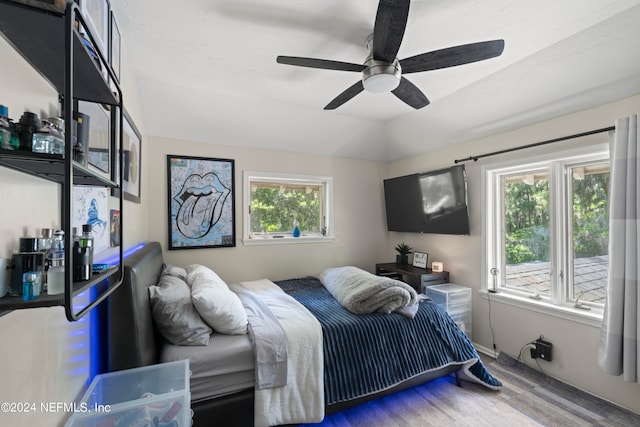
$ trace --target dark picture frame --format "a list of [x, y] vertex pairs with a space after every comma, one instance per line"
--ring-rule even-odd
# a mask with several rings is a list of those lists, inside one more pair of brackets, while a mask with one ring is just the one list
[[122, 144], [123, 156], [123, 188], [124, 192], [123, 199], [137, 203], [141, 202], [141, 193], [142, 137], [140, 132], [126, 110], [123, 110], [123, 126], [122, 130], [123, 136]]
[[[126, 109], [122, 111], [123, 126], [122, 127], [122, 144], [118, 144], [119, 136], [120, 107], [114, 106], [114, 113], [112, 116], [112, 128], [116, 135], [115, 140], [115, 146], [114, 150], [117, 154], [113, 156], [112, 167], [114, 172], [112, 178], [115, 183], [120, 184], [120, 171], [119, 167], [120, 155], [119, 147], [122, 146], [123, 170], [123, 174], [122, 187], [124, 191], [123, 199], [137, 203], [141, 202], [142, 153], [142, 139], [141, 134]], [[111, 195], [118, 198], [120, 193], [120, 188], [114, 188]]]
[[119, 197], [120, 193], [120, 171], [119, 167], [120, 163], [120, 139], [121, 141], [120, 124], [121, 110], [119, 106], [113, 106], [113, 109], [111, 117], [111, 127], [114, 134], [112, 149], [114, 153], [111, 162], [112, 171], [111, 178], [118, 186], [113, 188], [112, 187], [111, 196], [115, 197]]
[[84, 120], [84, 125], [88, 127], [86, 146], [86, 153], [89, 169], [107, 178], [110, 176], [111, 168], [111, 151], [112, 137], [111, 114], [111, 107], [96, 103], [84, 101], [78, 101], [77, 111], [87, 116]]
[[235, 163], [233, 159], [226, 159], [171, 155], [167, 155], [168, 201], [168, 250], [180, 249], [236, 247], [235, 206]]
[[110, 28], [109, 62], [114, 74], [117, 81], [121, 83], [121, 35], [116, 21], [115, 14], [111, 11]]

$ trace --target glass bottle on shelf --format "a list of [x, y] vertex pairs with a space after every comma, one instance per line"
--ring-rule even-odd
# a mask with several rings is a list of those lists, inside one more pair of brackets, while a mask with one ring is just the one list
[[64, 240], [64, 232], [61, 230], [57, 230], [54, 234], [52, 246], [52, 250], [50, 254], [50, 267], [47, 276], [47, 293], [50, 295], [56, 295], [64, 292], [65, 276], [65, 263]]
[[8, 110], [6, 106], [0, 104], [0, 148], [14, 150], [18, 148], [17, 140], [17, 136], [13, 135], [11, 123], [8, 117]]
[[23, 150], [32, 151], [33, 141], [33, 134], [37, 132], [42, 127], [42, 123], [37, 114], [25, 111], [22, 115], [18, 123], [14, 124], [15, 130], [19, 137], [19, 145], [18, 149]]
[[43, 271], [42, 284], [41, 291], [45, 293], [48, 279], [48, 272], [51, 265], [51, 257], [53, 238], [53, 230], [49, 228], [41, 228], [41, 236], [38, 240], [38, 251], [42, 253], [44, 265], [43, 266]]
[[89, 224], [84, 224], [82, 227], [82, 233], [80, 237], [80, 247], [87, 247], [91, 248], [91, 257], [93, 261], [94, 239], [92, 235], [92, 226]]
[[23, 273], [22, 278], [22, 300], [27, 301], [37, 298], [40, 294], [41, 280], [41, 276], [38, 272], [31, 271]]
[[53, 230], [49, 228], [41, 228], [41, 236], [38, 240], [38, 250], [44, 253], [48, 252], [51, 248], [53, 235]]
[[91, 278], [93, 260], [94, 240], [91, 232], [92, 228], [90, 224], [84, 224], [82, 227], [83, 232], [76, 241], [74, 238], [73, 259], [74, 281], [85, 281]]
[[38, 248], [38, 243], [39, 239], [34, 237], [21, 237], [19, 240], [19, 250], [12, 255], [11, 268], [11, 278], [9, 292], [10, 296], [22, 296], [23, 288], [23, 274], [29, 272], [36, 273], [39, 277], [39, 284], [41, 282], [44, 271], [44, 255]]
[[33, 134], [32, 147], [33, 152], [64, 155], [64, 135], [62, 131], [55, 126], [48, 120], [42, 120], [42, 127], [37, 132]]

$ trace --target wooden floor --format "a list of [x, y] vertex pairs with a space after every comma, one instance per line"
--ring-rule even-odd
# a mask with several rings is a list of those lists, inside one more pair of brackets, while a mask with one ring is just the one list
[[541, 374], [509, 357], [501, 355], [497, 361], [484, 357], [492, 374], [503, 382], [504, 386], [501, 391], [492, 391], [476, 383], [463, 382], [461, 387], [457, 387], [453, 376], [447, 376], [408, 390], [331, 415], [316, 426], [363, 427], [482, 426], [640, 426], [640, 416], [594, 397]]

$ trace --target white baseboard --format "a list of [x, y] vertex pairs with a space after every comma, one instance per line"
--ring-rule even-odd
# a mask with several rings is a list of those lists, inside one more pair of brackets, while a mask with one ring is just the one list
[[478, 352], [486, 355], [490, 357], [494, 358], [498, 355], [497, 354], [494, 350], [487, 347], [482, 346], [476, 343], [472, 343]]

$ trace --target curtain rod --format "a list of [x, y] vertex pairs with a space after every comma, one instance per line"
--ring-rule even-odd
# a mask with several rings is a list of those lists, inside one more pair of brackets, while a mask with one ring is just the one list
[[463, 159], [457, 159], [453, 162], [456, 164], [461, 162], [470, 161], [476, 161], [481, 158], [492, 156], [509, 152], [535, 147], [542, 145], [563, 141], [580, 137], [587, 136], [599, 133], [611, 131], [615, 130], [615, 126], [610, 126], [612, 127], [603, 128], [572, 135], [561, 137], [539, 142], [526, 145], [479, 155], [475, 156], [471, 156]]

